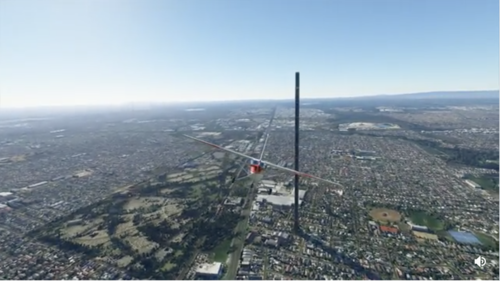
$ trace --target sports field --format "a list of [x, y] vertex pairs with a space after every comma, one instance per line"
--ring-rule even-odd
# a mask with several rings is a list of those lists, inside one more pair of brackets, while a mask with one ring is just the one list
[[369, 214], [373, 220], [381, 222], [399, 222], [401, 219], [401, 214], [398, 212], [394, 210], [383, 208], [375, 208], [377, 209], [372, 209]]

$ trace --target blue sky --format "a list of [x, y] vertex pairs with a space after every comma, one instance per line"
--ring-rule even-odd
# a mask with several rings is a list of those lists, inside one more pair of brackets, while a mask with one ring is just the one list
[[499, 89], [499, 9], [497, 0], [220, 0], [42, 0], [1, 0], [0, 5], [0, 107], [21, 106], [114, 103], [136, 101], [227, 100], [276, 98], [293, 98], [294, 72], [301, 71], [301, 93], [303, 97], [339, 97], [441, 90], [468, 90]]

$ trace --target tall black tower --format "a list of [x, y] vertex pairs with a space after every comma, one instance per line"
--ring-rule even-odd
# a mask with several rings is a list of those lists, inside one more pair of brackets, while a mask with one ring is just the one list
[[[295, 170], [299, 172], [299, 119], [300, 97], [300, 75], [298, 71], [295, 74], [295, 160]], [[294, 180], [294, 186], [295, 184], [294, 193], [294, 228], [296, 233], [298, 233], [300, 228], [299, 225], [299, 177], [296, 173]]]

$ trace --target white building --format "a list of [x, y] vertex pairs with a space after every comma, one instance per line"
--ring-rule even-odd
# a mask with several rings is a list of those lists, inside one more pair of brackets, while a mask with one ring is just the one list
[[204, 263], [199, 265], [196, 270], [196, 275], [197, 279], [208, 280], [215, 280], [220, 278], [222, 274], [222, 263], [220, 262], [215, 262], [211, 263]]
[[413, 230], [420, 231], [428, 231], [428, 227], [420, 225], [418, 225], [408, 221], [407, 223]]
[[[269, 204], [281, 206], [290, 206], [295, 203], [294, 202], [294, 196], [293, 194], [283, 195], [276, 195], [258, 194], [256, 200], [259, 203], [264, 201], [264, 200]], [[306, 190], [299, 190], [299, 205], [302, 203]]]
[[40, 186], [48, 183], [47, 181], [44, 181], [37, 183], [27, 186], [30, 188], [32, 188]]
[[480, 188], [482, 187], [478, 184], [470, 180], [465, 180], [465, 181], [470, 187], [475, 188]]

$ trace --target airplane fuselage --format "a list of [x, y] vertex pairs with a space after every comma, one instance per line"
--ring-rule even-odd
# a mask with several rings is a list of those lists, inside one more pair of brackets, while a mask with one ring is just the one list
[[264, 172], [265, 164], [260, 161], [256, 159], [251, 159], [250, 162], [250, 174], [259, 174]]
[[258, 165], [250, 165], [250, 174], [259, 174], [265, 171], [264, 170], [264, 169]]
[[250, 165], [249, 170], [250, 174], [249, 176], [252, 180], [252, 188], [257, 182], [257, 184], [263, 179], [265, 168], [265, 164], [260, 161], [256, 159], [252, 159], [251, 161], [250, 159]]

